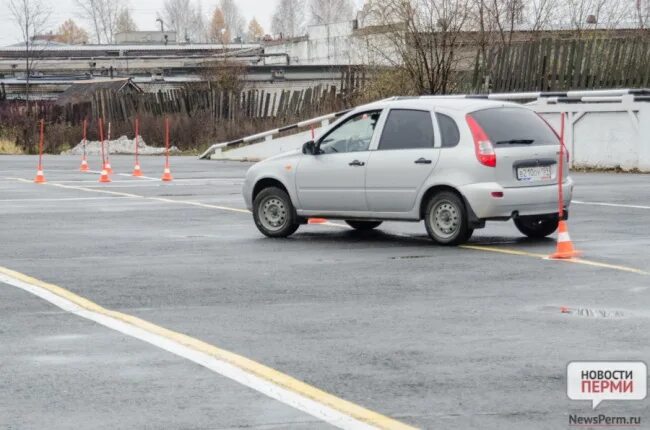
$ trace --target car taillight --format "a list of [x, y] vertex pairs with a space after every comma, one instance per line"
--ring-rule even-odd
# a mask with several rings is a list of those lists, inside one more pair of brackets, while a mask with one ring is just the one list
[[472, 133], [475, 147], [476, 156], [479, 162], [484, 165], [490, 167], [496, 167], [496, 154], [492, 143], [483, 129], [473, 117], [468, 114], [466, 120]]

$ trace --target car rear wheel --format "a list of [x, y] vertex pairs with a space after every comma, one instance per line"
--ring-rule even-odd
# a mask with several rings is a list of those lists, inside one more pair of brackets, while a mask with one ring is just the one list
[[294, 207], [288, 194], [282, 189], [275, 187], [270, 187], [261, 191], [256, 197], [254, 201], [253, 214], [255, 223], [260, 232], [269, 237], [276, 238], [287, 237], [294, 233], [298, 228], [300, 224]]
[[346, 223], [353, 228], [357, 230], [363, 231], [367, 231], [372, 230], [380, 226], [383, 223], [380, 221], [361, 221], [347, 220]]
[[473, 229], [469, 228], [467, 211], [461, 198], [454, 193], [445, 191], [434, 195], [429, 201], [426, 208], [425, 219], [425, 226], [430, 237], [439, 244], [447, 246], [456, 246], [464, 243], [470, 238], [473, 233]]
[[551, 218], [543, 218], [526, 217], [522, 218], [515, 218], [514, 221], [515, 225], [520, 232], [531, 238], [544, 238], [554, 233], [558, 227], [558, 221]]

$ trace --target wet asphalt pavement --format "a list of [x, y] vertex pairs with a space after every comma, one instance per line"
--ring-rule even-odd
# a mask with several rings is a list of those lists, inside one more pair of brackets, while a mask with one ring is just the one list
[[[455, 429], [566, 428], [569, 413], [591, 414], [590, 403], [567, 400], [564, 368], [572, 360], [650, 360], [650, 276], [625, 270], [650, 271], [650, 175], [595, 173], [573, 175], [577, 185], [570, 219], [571, 235], [590, 265], [542, 260], [556, 246], [553, 239], [537, 241], [523, 239], [512, 223], [492, 223], [475, 233], [469, 248], [438, 248], [427, 239], [423, 224], [385, 223], [378, 231], [365, 234], [330, 225], [304, 226], [288, 240], [271, 240], [259, 235], [249, 214], [214, 207], [244, 209], [240, 189], [248, 164], [201, 161], [188, 157], [172, 158], [173, 183], [160, 183], [163, 158], [143, 158], [144, 179], [130, 178], [131, 157], [113, 157], [113, 183], [97, 184], [98, 173], [78, 173], [76, 157], [45, 157], [47, 185], [29, 184], [35, 173], [35, 157], [0, 155], [0, 266], [61, 286], [104, 307], [120, 311], [241, 354], [340, 397], [416, 427]], [[297, 429], [330, 428], [315, 418], [160, 349], [65, 312], [24, 291], [0, 283], [0, 429], [104, 429], [127, 428], [166, 429]], [[603, 403], [599, 410], [612, 415], [639, 415], [650, 421], [648, 401]], [[130, 194], [104, 194], [98, 189]]]

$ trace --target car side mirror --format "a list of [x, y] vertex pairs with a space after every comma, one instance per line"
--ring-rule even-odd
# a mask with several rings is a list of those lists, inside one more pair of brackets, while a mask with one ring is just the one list
[[316, 151], [316, 143], [312, 140], [307, 142], [303, 145], [302, 150], [303, 154], [315, 155]]

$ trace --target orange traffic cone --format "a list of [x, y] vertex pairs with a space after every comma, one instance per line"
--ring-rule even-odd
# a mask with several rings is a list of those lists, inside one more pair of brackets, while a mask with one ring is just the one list
[[134, 177], [142, 177], [143, 175], [141, 168], [139, 164], [135, 164], [135, 166], [132, 175]]
[[108, 173], [105, 168], [101, 171], [101, 175], [99, 181], [101, 183], [110, 183], [111, 181], [111, 180]]
[[44, 176], [43, 170], [39, 170], [41, 169], [37, 170], [37, 174], [34, 180], [34, 183], [41, 184], [43, 184], [47, 182]]
[[164, 173], [161, 179], [162, 181], [169, 182], [173, 180], [173, 178], [171, 174], [169, 166], [164, 168]]
[[113, 169], [111, 167], [110, 161], [107, 161], [104, 166], [104, 170], [109, 174], [111, 174], [113, 173]]
[[548, 258], [555, 259], [570, 259], [576, 257], [578, 257], [581, 253], [574, 248], [573, 244], [569, 235], [568, 228], [566, 221], [562, 220], [559, 223], [559, 228], [557, 248], [556, 252]]
[[89, 171], [89, 167], [88, 163], [86, 159], [82, 159], [81, 165], [80, 167], [80, 171], [83, 172], [87, 172]]

